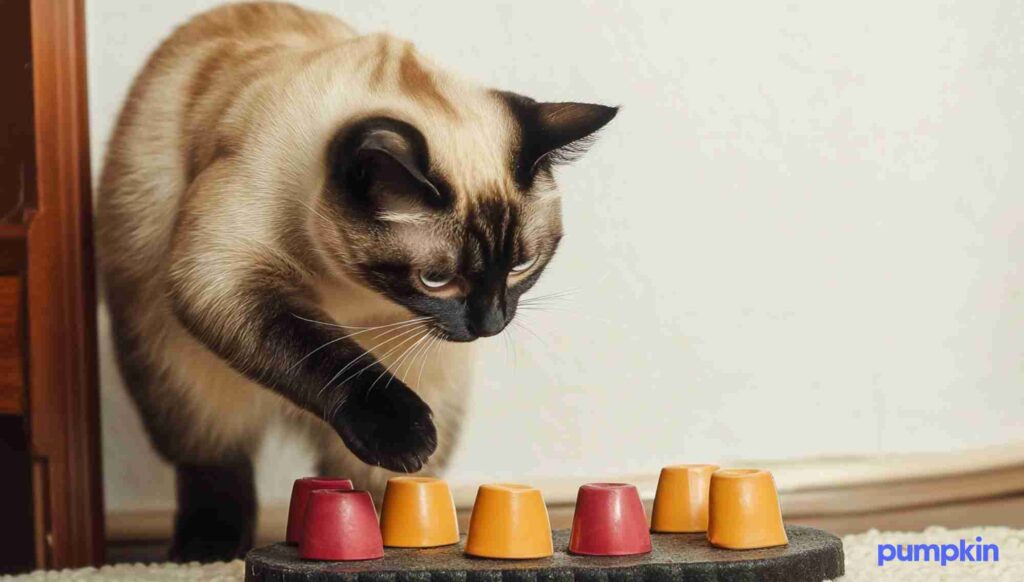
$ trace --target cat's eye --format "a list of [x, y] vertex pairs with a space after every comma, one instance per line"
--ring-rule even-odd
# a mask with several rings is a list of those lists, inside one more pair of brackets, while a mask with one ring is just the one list
[[453, 281], [454, 277], [452, 276], [426, 272], [420, 272], [419, 277], [420, 282], [426, 287], [430, 289], [439, 289], [444, 287]]
[[512, 273], [520, 273], [524, 272], [528, 270], [535, 264], [537, 259], [536, 257], [533, 257], [516, 265], [511, 268]]

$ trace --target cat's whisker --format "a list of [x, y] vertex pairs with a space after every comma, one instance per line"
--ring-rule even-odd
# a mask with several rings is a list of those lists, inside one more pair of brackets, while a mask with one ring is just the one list
[[357, 336], [366, 333], [383, 329], [387, 331], [381, 331], [370, 339], [375, 340], [390, 333], [395, 332], [401, 329], [418, 323], [418, 321], [408, 321], [395, 324], [373, 328], [335, 338], [321, 345], [304, 356], [294, 364], [288, 368], [289, 372], [311, 356], [323, 349], [337, 342]]
[[[420, 386], [422, 379], [423, 372], [427, 362], [431, 356], [431, 352], [441, 341], [441, 336], [436, 334], [428, 345], [421, 360], [419, 371], [417, 377], [416, 387]], [[435, 349], [434, 353], [436, 353]]]
[[[380, 326], [383, 327], [392, 327], [392, 329], [387, 329], [368, 339], [375, 340], [385, 336], [390, 336], [365, 348], [364, 351], [339, 370], [318, 392], [317, 397], [321, 397], [328, 387], [349, 368], [371, 353], [376, 348], [387, 344], [416, 331], [416, 327], [405, 329], [397, 328], [390, 326]], [[346, 400], [347, 396], [343, 391], [335, 401], [324, 408], [324, 419], [326, 420], [339, 410]], [[418, 322], [400, 322], [403, 323], [420, 323]]]
[[[522, 297], [519, 302], [519, 305], [528, 305], [554, 301], [561, 302], [565, 302], [575, 299], [577, 295], [582, 293], [583, 289], [579, 287], [573, 287], [562, 290], [533, 296]], [[600, 284], [609, 278], [610, 273], [606, 273], [594, 284], [589, 287], [600, 287]]]
[[576, 310], [578, 306], [573, 304], [557, 302], [538, 302], [536, 303], [530, 303], [524, 304], [520, 303], [517, 307], [517, 312], [519, 308], [522, 308], [536, 310], [554, 310], [570, 312]]
[[577, 293], [576, 291], [561, 291], [563, 292], [558, 292], [546, 294], [527, 297], [522, 298], [521, 301], [532, 302], [547, 300], [566, 300], [575, 297]]
[[501, 341], [505, 355], [506, 363], [511, 364], [511, 358], [510, 354], [508, 350], [508, 342], [507, 325], [500, 335], [502, 336], [502, 341]]
[[397, 322], [376, 326], [348, 326], [335, 323], [320, 321], [311, 319], [292, 313], [293, 317], [308, 322], [335, 328], [346, 329], [352, 329], [364, 331], [369, 331], [391, 327], [404, 324], [432, 319], [432, 316], [421, 316]]
[[518, 350], [514, 340], [513, 334], [516, 327], [515, 325], [510, 325], [506, 327], [504, 335], [507, 341], [505, 341], [507, 358], [510, 362], [513, 374], [518, 370]]
[[552, 347], [551, 343], [522, 322], [514, 322], [516, 330], [521, 330], [533, 337], [531, 339], [520, 333], [518, 337], [522, 338], [523, 349], [527, 349], [527, 342], [536, 339], [544, 349], [531, 350], [531, 359], [541, 358], [544, 361], [539, 364], [550, 367], [555, 365], [552, 354], [557, 353]]
[[404, 366], [407, 369], [409, 360], [414, 357], [418, 350], [422, 346], [422, 342], [429, 339], [429, 334], [423, 334], [396, 359], [392, 365], [386, 366], [386, 370], [390, 370], [391, 376], [385, 386], [387, 388], [393, 379], [398, 379], [404, 383], [405, 379], [402, 371]]
[[[369, 348], [371, 352], [397, 340], [404, 338], [408, 339], [408, 336], [413, 336], [428, 326], [421, 323], [414, 326], [407, 328], [396, 334], [382, 341], [376, 343]], [[374, 358], [377, 363], [392, 353], [395, 348], [404, 345], [405, 340], [391, 347], [383, 354]], [[369, 365], [368, 366], [372, 365], [372, 361]]]
[[[397, 344], [388, 349], [388, 351], [381, 355], [371, 359], [369, 363], [356, 372], [351, 374], [339, 382], [338, 386], [342, 386], [349, 381], [357, 377], [370, 368], [375, 364], [379, 363], [406, 344], [409, 341], [418, 337], [416, 334], [424, 331], [422, 327], [417, 327], [410, 330], [404, 331], [398, 336], [384, 343], [389, 343], [402, 337], [412, 335], [411, 337], [407, 337]], [[341, 375], [340, 371], [331, 381], [332, 382]], [[379, 347], [383, 343], [373, 347]]]
[[413, 350], [405, 362], [405, 370], [403, 373], [399, 368], [394, 375], [407, 385], [409, 385], [410, 372], [415, 365], [418, 358], [429, 344], [432, 337], [432, 334], [427, 334], [413, 346]]
[[575, 292], [562, 292], [564, 293], [550, 294], [524, 298], [520, 302], [534, 303], [536, 302], [550, 300], [567, 300], [571, 299], [575, 296]]
[[526, 305], [519, 305], [517, 308], [517, 314], [520, 309], [526, 311], [549, 311], [570, 312], [574, 312], [570, 306], [555, 304], [528, 304]]
[[[402, 382], [406, 382], [406, 378], [408, 374], [409, 363], [414, 360], [418, 353], [426, 344], [432, 336], [429, 332], [422, 335], [395, 361], [394, 370], [392, 373], [392, 378], [399, 378]], [[390, 385], [391, 379], [386, 383], [385, 388]], [[405, 376], [402, 371], [403, 365], [405, 368]]]
[[425, 358], [430, 347], [434, 340], [437, 336], [433, 333], [430, 333], [413, 356], [409, 359], [409, 363], [406, 367], [406, 371], [402, 377], [402, 381], [411, 387], [415, 387], [419, 384], [409, 384], [413, 377], [413, 372], [416, 368], [417, 363]]
[[515, 348], [512, 342], [511, 332], [512, 332], [514, 328], [506, 327], [507, 333], [503, 333], [507, 362], [508, 360], [511, 365], [514, 370], [518, 363]]
[[520, 303], [524, 302], [531, 302], [546, 299], [551, 299], [569, 297], [577, 294], [580, 290], [577, 288], [572, 288], [559, 291], [534, 296], [526, 297], [520, 300]]
[[420, 369], [417, 378], [417, 387], [422, 378], [422, 374], [427, 360], [429, 359], [431, 350], [433, 349], [434, 345], [442, 341], [442, 337], [436, 329], [432, 333], [432, 338], [428, 343], [428, 345], [424, 352], [423, 356], [421, 358]]
[[517, 308], [517, 314], [520, 309], [524, 310], [539, 311], [549, 310], [552, 311], [558, 310], [559, 311], [577, 311], [577, 306], [573, 305], [550, 303], [539, 303], [537, 304], [520, 304]]
[[522, 316], [532, 315], [540, 313], [555, 313], [559, 314], [566, 313], [576, 313], [576, 312], [555, 307], [549, 306], [519, 306], [516, 311], [516, 315], [524, 315]]
[[[393, 379], [394, 375], [390, 372], [391, 366], [396, 364], [402, 360], [412, 346], [406, 348], [392, 364], [384, 365], [384, 369], [370, 385], [366, 392], [367, 397], [383, 376], [388, 375]], [[398, 345], [389, 350], [388, 352], [378, 359], [378, 361], [382, 360], [392, 353], [413, 341], [417, 341], [427, 334], [429, 334], [429, 329], [425, 329], [419, 334], [408, 338]], [[363, 372], [359, 371], [351, 377], [356, 377]], [[372, 364], [367, 366], [364, 370], [372, 366]], [[343, 380], [342, 385], [346, 382]]]
[[534, 307], [525, 309], [521, 313], [517, 309], [517, 316], [521, 315], [525, 318], [537, 315], [541, 313], [546, 313], [551, 314], [556, 317], [569, 316], [581, 321], [590, 322], [595, 322], [612, 327], [621, 328], [626, 327], [620, 322], [616, 322], [603, 318], [566, 309], [562, 309], [555, 307]]
[[521, 304], [517, 306], [517, 311], [519, 308], [528, 309], [559, 309], [563, 310], [572, 309], [577, 306], [553, 303], [529, 303], [527, 304]]
[[[364, 357], [371, 352], [371, 348], [366, 348], [362, 353], [347, 364], [318, 391], [317, 398], [321, 397], [333, 380], [347, 368]], [[329, 412], [333, 409], [339, 408], [341, 404], [337, 404], [326, 407], [324, 411], [324, 418], [326, 419], [330, 416]], [[340, 398], [339, 401], [343, 402], [345, 398]]]
[[548, 350], [553, 350], [551, 344], [523, 322], [518, 322], [515, 320], [512, 322], [519, 328], [524, 330], [532, 335], [545, 345]]
[[542, 301], [544, 302], [524, 303], [520, 303], [517, 308], [540, 308], [559, 309], [566, 310], [577, 306], [565, 303]]
[[323, 349], [333, 344], [346, 339], [345, 337], [340, 337], [328, 341], [311, 351], [289, 367], [286, 371], [290, 372], [311, 356]]
[[[450, 339], [447, 333], [442, 331], [439, 336], [440, 340], [435, 342], [433, 349], [432, 357], [436, 358], [442, 355], [443, 350]], [[443, 372], [443, 368], [441, 371]]]
[[[330, 379], [318, 393], [319, 397], [329, 386], [351, 366], [372, 352], [373, 350], [413, 333], [423, 325], [422, 321], [413, 321], [399, 322], [399, 324], [384, 326], [379, 326], [379, 328], [387, 328], [368, 338], [373, 343], [366, 348], [360, 355], [351, 361]], [[351, 334], [331, 341], [339, 341], [359, 334]]]
[[[347, 370], [367, 355], [371, 354], [372, 350], [376, 348], [401, 338], [411, 333], [415, 333], [419, 328], [414, 326], [413, 328], [404, 330], [397, 334], [364, 350], [360, 355], [352, 360], [340, 370], [322, 387], [318, 393], [318, 397], [324, 393], [331, 384]], [[370, 363], [371, 367], [375, 360]], [[333, 408], [337, 409], [337, 405]]]
[[[394, 379], [400, 375], [402, 365], [406, 364], [406, 373], [408, 373], [408, 362], [415, 359], [414, 355], [410, 357], [410, 354], [415, 354], [425, 340], [429, 340], [432, 335], [428, 332], [420, 336], [418, 340], [410, 347], [406, 349], [400, 357], [396, 360], [394, 369], [391, 373], [391, 376], [383, 387], [386, 391]], [[401, 381], [407, 383], [405, 378], [402, 378]], [[386, 367], [385, 374], [389, 370]]]

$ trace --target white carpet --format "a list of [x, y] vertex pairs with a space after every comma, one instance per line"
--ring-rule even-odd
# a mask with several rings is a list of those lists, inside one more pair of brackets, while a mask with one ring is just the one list
[[[917, 581], [942, 582], [1002, 581], [1009, 582], [1024, 582], [1024, 530], [992, 527], [957, 530], [947, 530], [943, 528], [930, 528], [922, 532], [882, 532], [874, 531], [845, 537], [846, 575], [837, 582], [913, 582]], [[41, 572], [15, 577], [0, 577], [0, 580], [21, 581], [168, 581], [181, 580], [219, 582], [241, 582], [244, 578], [244, 563], [239, 561], [201, 566], [196, 564], [182, 565], [163, 564], [151, 565], [121, 565], [71, 570]], [[958, 544], [962, 538], [973, 544], [977, 536], [981, 536], [986, 544], [996, 544], [999, 549], [999, 562], [953, 562], [944, 566], [934, 562], [918, 563], [891, 561], [881, 567], [877, 565], [879, 544]]]

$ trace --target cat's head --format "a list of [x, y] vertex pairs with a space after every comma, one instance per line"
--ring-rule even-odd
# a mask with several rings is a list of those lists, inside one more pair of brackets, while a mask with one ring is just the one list
[[582, 153], [593, 134], [616, 116], [617, 108], [583, 103], [542, 103], [510, 93], [487, 92], [491, 105], [470, 115], [405, 116], [375, 113], [350, 121], [337, 131], [326, 150], [327, 185], [320, 201], [321, 212], [313, 222], [327, 255], [348, 275], [416, 315], [431, 317], [432, 326], [450, 341], [469, 341], [501, 332], [515, 315], [520, 297], [536, 283], [557, 250], [562, 234], [561, 204], [552, 169]]

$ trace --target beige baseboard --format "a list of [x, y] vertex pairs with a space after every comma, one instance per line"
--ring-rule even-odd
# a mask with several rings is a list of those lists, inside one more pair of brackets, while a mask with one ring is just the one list
[[[937, 454], [891, 456], [871, 458], [826, 459], [781, 463], [750, 463], [772, 470], [778, 483], [783, 511], [788, 522], [819, 526], [840, 534], [864, 531], [871, 528], [917, 530], [929, 525], [960, 527], [975, 525], [1000, 525], [1024, 527], [1024, 445], [1016, 444], [976, 451]], [[107, 537], [111, 542], [167, 540], [171, 534], [173, 511], [169, 508], [143, 510], [109, 511], [107, 515]], [[552, 479], [531, 481], [543, 490], [550, 509], [553, 528], [569, 527], [577, 486], [589, 481], [610, 480], [606, 475], [599, 479]], [[261, 508], [257, 539], [267, 542], [282, 538], [288, 509], [280, 504]], [[475, 486], [455, 483], [453, 493], [464, 527], [475, 495]], [[647, 504], [653, 497], [658, 475], [625, 476], [618, 480], [636, 484]]]

